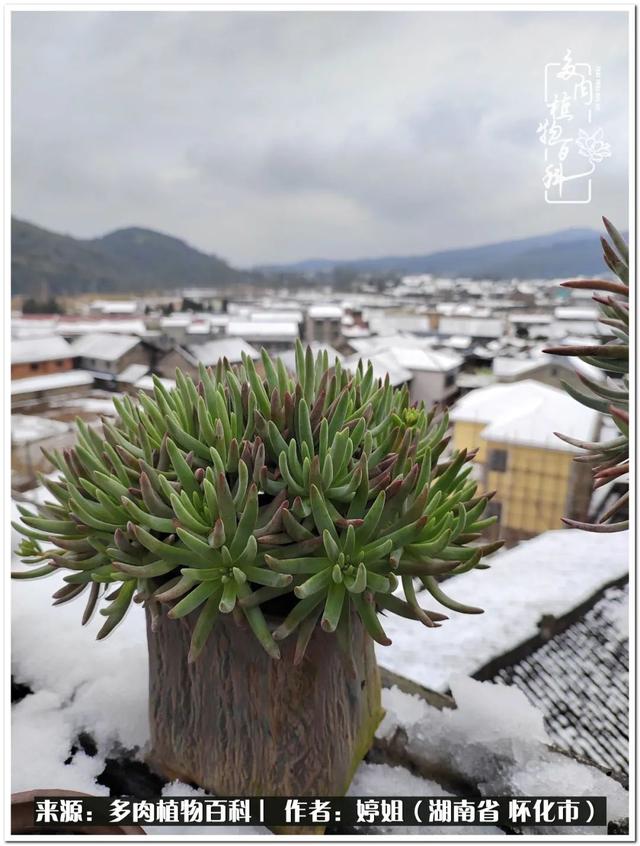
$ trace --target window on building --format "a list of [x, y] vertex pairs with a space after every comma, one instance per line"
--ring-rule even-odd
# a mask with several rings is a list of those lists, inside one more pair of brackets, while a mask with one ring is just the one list
[[39, 366], [39, 363], [35, 362], [31, 362], [30, 365], [30, 370], [34, 371], [38, 370]]
[[452, 371], [445, 374], [445, 387], [449, 387], [453, 385], [455, 382], [455, 373], [456, 372]]
[[490, 449], [488, 456], [488, 464], [489, 470], [499, 472], [505, 472], [507, 467], [507, 451], [502, 449]]

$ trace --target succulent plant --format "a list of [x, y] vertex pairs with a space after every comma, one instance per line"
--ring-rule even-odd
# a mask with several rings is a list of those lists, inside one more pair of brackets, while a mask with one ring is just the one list
[[[585, 442], [557, 433], [562, 440], [583, 450], [584, 454], [577, 457], [576, 461], [592, 463], [593, 486], [595, 490], [629, 473], [629, 256], [628, 247], [623, 237], [607, 219], [602, 219], [613, 244], [601, 237], [604, 261], [620, 281], [598, 280], [574, 280], [561, 283], [563, 287], [595, 290], [593, 300], [598, 304], [600, 315], [599, 322], [610, 328], [610, 333], [599, 344], [565, 346], [549, 348], [544, 351], [556, 355], [576, 356], [603, 371], [602, 380], [591, 379], [578, 372], [577, 376], [587, 390], [579, 390], [563, 382], [564, 389], [580, 403], [610, 417], [618, 431], [615, 437], [606, 442]], [[562, 518], [566, 525], [594, 532], [613, 532], [628, 529], [628, 521], [611, 522], [612, 518], [629, 504], [629, 491], [621, 495], [600, 519], [599, 523], [588, 523]]]
[[[59, 472], [59, 479], [40, 477], [53, 498], [32, 511], [20, 505], [21, 523], [14, 525], [25, 537], [17, 551], [34, 569], [13, 574], [19, 578], [41, 577], [59, 570], [68, 571], [53, 604], [69, 601], [89, 589], [83, 624], [103, 599], [106, 620], [97, 637], [105, 637], [122, 619], [132, 599], [147, 606], [154, 622], [166, 607], [171, 619], [197, 612], [189, 658], [195, 660], [220, 614], [232, 614], [240, 625], [247, 621], [261, 645], [274, 658], [280, 657], [278, 642], [297, 631], [295, 661], [300, 661], [316, 624], [337, 635], [347, 649], [354, 612], [377, 642], [389, 644], [377, 613], [396, 613], [435, 628], [446, 616], [420, 607], [415, 590], [416, 577], [443, 607], [476, 614], [481, 610], [459, 604], [445, 594], [437, 577], [486, 566], [481, 559], [502, 544], [479, 544], [482, 531], [495, 520], [482, 518], [489, 495], [477, 496], [470, 458], [464, 449], [446, 458], [448, 415], [409, 402], [408, 390], [375, 379], [372, 366], [361, 363], [352, 375], [322, 352], [315, 357], [297, 344], [295, 379], [263, 350], [260, 374], [248, 356], [235, 368], [223, 359], [214, 370], [200, 365], [198, 382], [177, 371], [175, 388], [168, 391], [157, 377], [153, 397], [114, 399], [117, 421], [103, 420], [103, 435], [78, 419], [76, 446], [46, 455]], [[282, 616], [274, 631], [264, 616], [276, 602]]]

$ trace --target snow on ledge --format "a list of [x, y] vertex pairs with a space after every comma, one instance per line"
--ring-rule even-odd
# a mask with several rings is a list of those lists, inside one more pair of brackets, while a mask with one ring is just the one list
[[[629, 795], [620, 784], [595, 767], [587, 766], [550, 748], [543, 722], [543, 714], [529, 702], [522, 690], [488, 682], [480, 682], [460, 675], [451, 678], [451, 687], [457, 708], [438, 710], [419, 697], [404, 693], [396, 687], [382, 690], [382, 703], [386, 713], [376, 735], [383, 740], [390, 740], [400, 726], [404, 731], [409, 754], [425, 761], [435, 769], [461, 778], [467, 783], [477, 787], [483, 796], [606, 796], [608, 820], [618, 820], [629, 816]], [[552, 836], [583, 835], [606, 835], [606, 828], [572, 827], [542, 827], [526, 826], [521, 833]]]
[[[390, 615], [381, 620], [392, 643], [389, 647], [376, 646], [378, 664], [427, 687], [441, 691], [448, 690], [450, 676], [457, 674], [472, 675], [491, 660], [511, 650], [535, 635], [542, 615], [560, 616], [569, 612], [604, 586], [628, 572], [628, 532], [601, 534], [566, 529], [548, 532], [489, 558], [490, 570], [475, 570], [449, 579], [443, 586], [446, 593], [461, 602], [483, 608], [483, 615], [469, 615], [445, 610], [450, 619], [437, 629], [428, 629], [414, 621]], [[424, 590], [417, 595], [423, 607], [442, 610]]]

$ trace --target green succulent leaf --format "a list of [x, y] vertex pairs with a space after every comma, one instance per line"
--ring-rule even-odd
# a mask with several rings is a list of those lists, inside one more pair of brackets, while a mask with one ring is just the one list
[[[466, 572], [496, 546], [471, 546], [493, 519], [482, 517], [489, 497], [478, 495], [465, 451], [446, 457], [448, 417], [411, 402], [408, 390], [375, 378], [372, 364], [361, 364], [350, 374], [323, 352], [316, 355], [296, 344], [296, 377], [290, 377], [282, 361], [262, 350], [258, 366], [246, 355], [238, 367], [221, 360], [215, 368], [199, 366], [197, 380], [177, 371], [175, 388], [169, 390], [154, 376], [154, 396], [115, 398], [116, 421], [104, 419], [102, 435], [79, 419], [75, 447], [45, 454], [61, 477], [42, 480], [52, 499], [36, 506], [19, 507], [21, 519], [14, 524], [25, 537], [17, 551], [28, 568], [12, 575], [21, 580], [62, 572], [63, 584], [54, 594], [55, 604], [67, 602], [89, 589], [83, 623], [99, 608], [107, 619], [98, 636], [107, 636], [121, 621], [134, 598], [146, 606], [154, 632], [162, 605], [171, 620], [194, 615], [188, 661], [199, 659], [223, 614], [244, 615], [259, 645], [274, 659], [281, 657], [277, 642], [296, 632], [294, 663], [302, 661], [318, 627], [336, 636], [347, 657], [355, 621], [382, 645], [389, 642], [377, 614], [394, 613], [434, 626], [446, 617], [420, 608], [413, 592], [413, 574], [423, 578], [437, 600], [452, 606], [433, 577], [451, 570]], [[627, 386], [600, 390], [585, 382], [599, 408], [614, 404], [617, 424], [624, 433]], [[626, 342], [590, 353], [605, 369], [616, 368]], [[284, 612], [273, 633], [261, 607], [277, 597]], [[613, 302], [604, 317], [621, 333], [626, 311]], [[607, 461], [623, 445], [618, 439], [602, 447]], [[402, 581], [407, 602], [394, 596]], [[618, 245], [612, 262], [623, 262]]]

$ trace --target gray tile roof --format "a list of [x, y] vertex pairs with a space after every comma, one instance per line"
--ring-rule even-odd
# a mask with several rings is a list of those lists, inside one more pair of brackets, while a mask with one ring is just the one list
[[493, 681], [519, 687], [534, 704], [543, 710], [548, 733], [554, 743], [566, 750], [589, 759], [603, 767], [625, 773], [628, 767], [629, 751], [629, 653], [628, 636], [623, 626], [628, 606], [628, 585], [608, 589], [602, 598], [580, 619], [519, 662], [500, 671]]

